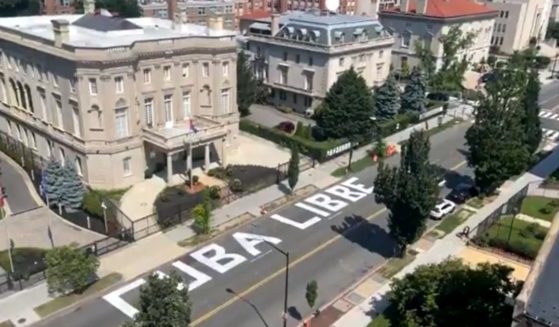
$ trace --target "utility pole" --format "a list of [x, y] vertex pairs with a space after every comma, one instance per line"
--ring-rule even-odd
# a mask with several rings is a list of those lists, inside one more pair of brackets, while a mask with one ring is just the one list
[[264, 241], [268, 244], [275, 250], [284, 255], [286, 260], [285, 263], [285, 275], [284, 298], [283, 321], [283, 327], [287, 327], [288, 308], [289, 286], [289, 274], [290, 258], [290, 253], [279, 248], [274, 244], [270, 242], [266, 241]]

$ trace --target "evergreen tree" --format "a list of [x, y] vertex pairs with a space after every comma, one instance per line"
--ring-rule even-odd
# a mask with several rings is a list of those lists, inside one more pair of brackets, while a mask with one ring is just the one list
[[238, 54], [237, 65], [237, 95], [238, 109], [242, 117], [250, 115], [250, 106], [256, 101], [259, 85], [253, 74], [249, 60], [246, 54], [242, 51]]
[[422, 76], [421, 70], [418, 67], [414, 67], [410, 76], [409, 80], [401, 97], [401, 103], [403, 111], [411, 111], [419, 113], [423, 113], [425, 110], [425, 103], [426, 85]]
[[298, 181], [299, 173], [299, 155], [298, 150], [294, 145], [291, 149], [291, 157], [289, 161], [288, 170], [288, 183], [292, 192], [293, 192], [294, 189]]
[[535, 69], [530, 72], [523, 99], [523, 104], [525, 112], [523, 123], [526, 136], [526, 145], [529, 153], [532, 154], [537, 150], [542, 138], [541, 123], [539, 118], [540, 108], [538, 102], [540, 88], [539, 73]]
[[393, 74], [390, 74], [387, 79], [383, 85], [379, 87], [375, 93], [374, 109], [375, 117], [383, 119], [390, 119], [394, 118], [399, 111], [400, 107], [400, 100], [398, 87]]
[[63, 168], [58, 162], [53, 159], [51, 159], [48, 163], [46, 168], [43, 172], [43, 180], [42, 184], [43, 188], [43, 192], [45, 193], [48, 200], [49, 205], [63, 205], [64, 187], [64, 183]]
[[75, 169], [72, 165], [68, 164], [63, 167], [63, 188], [62, 201], [64, 206], [67, 210], [71, 212], [77, 210], [82, 206], [83, 198], [85, 193], [85, 189], [80, 176], [77, 173]]
[[389, 225], [390, 234], [395, 240], [399, 248], [401, 256], [405, 254], [406, 247], [417, 239], [424, 232], [426, 222], [430, 212], [436, 203], [439, 191], [434, 171], [429, 161], [429, 155], [430, 147], [428, 135], [423, 131], [412, 132], [408, 142], [402, 148], [399, 168], [386, 166], [381, 162], [374, 184], [375, 201], [385, 204], [389, 211]]
[[318, 295], [318, 286], [316, 281], [314, 280], [313, 280], [308, 283], [307, 284], [306, 289], [305, 296], [307, 303], [311, 309], [313, 309], [315, 305]]
[[370, 118], [373, 114], [372, 110], [373, 106], [372, 95], [364, 79], [360, 76], [351, 68], [339, 76], [337, 80], [328, 91], [322, 106], [316, 113], [316, 121], [318, 126], [327, 138], [335, 138], [333, 139], [347, 138], [352, 141], [361, 139], [370, 135], [373, 124]]
[[467, 131], [466, 138], [469, 149], [468, 162], [470, 166], [474, 168], [476, 185], [482, 195], [488, 195], [494, 193], [501, 184], [509, 178], [522, 172], [527, 166], [530, 159], [530, 154], [526, 145], [526, 135], [525, 128], [522, 122], [525, 116], [522, 100], [526, 83], [526, 72], [522, 69], [503, 69], [495, 71], [496, 78], [486, 84], [487, 96], [482, 100], [475, 112], [475, 122]]

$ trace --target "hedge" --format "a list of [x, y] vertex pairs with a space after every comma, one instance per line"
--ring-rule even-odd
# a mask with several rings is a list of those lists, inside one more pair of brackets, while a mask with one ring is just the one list
[[410, 125], [419, 122], [419, 117], [417, 114], [408, 112], [409, 113], [400, 114], [395, 117], [395, 119], [381, 122], [379, 123], [379, 127], [380, 133], [382, 137], [386, 137], [406, 128]]
[[240, 130], [253, 134], [288, 148], [294, 146], [298, 148], [300, 152], [316, 160], [321, 161], [325, 161], [327, 151], [348, 141], [344, 140], [331, 140], [319, 142], [315, 141], [296, 135], [289, 135], [279, 130], [261, 125], [245, 119], [240, 121], [239, 126]]

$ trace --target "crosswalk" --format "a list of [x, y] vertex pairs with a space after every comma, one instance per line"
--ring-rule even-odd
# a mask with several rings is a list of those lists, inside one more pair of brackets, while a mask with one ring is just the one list
[[559, 131], [552, 130], [550, 129], [542, 128], [542, 134], [543, 138], [550, 141], [555, 142], [559, 141]]
[[556, 113], [552, 111], [542, 110], [541, 110], [538, 117], [543, 118], [557, 120], [559, 120], [559, 113]]

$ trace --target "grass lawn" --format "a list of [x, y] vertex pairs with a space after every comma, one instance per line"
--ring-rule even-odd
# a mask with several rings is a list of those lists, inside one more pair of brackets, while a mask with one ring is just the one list
[[554, 216], [559, 209], [559, 200], [537, 196], [528, 196], [522, 201], [521, 213], [528, 215], [532, 217], [541, 219], [552, 222]]
[[94, 191], [103, 195], [117, 202], [119, 202], [122, 197], [130, 188], [129, 186], [128, 188], [118, 189], [106, 190], [98, 189], [94, 190]]
[[[548, 229], [536, 224], [523, 221], [515, 218], [511, 228], [512, 217], [508, 216], [503, 218], [497, 223], [492, 226], [482, 237], [475, 242], [483, 246], [488, 246], [498, 248], [510, 252], [527, 259], [535, 259], [546, 235]], [[510, 242], [509, 240], [510, 233]]]
[[459, 210], [459, 211], [445, 218], [443, 218], [442, 222], [437, 225], [436, 229], [445, 234], [438, 236], [443, 237], [451, 232], [458, 226], [466, 220], [472, 215], [472, 212], [465, 210]]
[[[12, 257], [15, 273], [19, 272], [23, 274], [27, 273], [32, 274], [38, 271], [43, 270], [44, 266], [44, 261], [43, 261], [46, 250], [38, 248], [15, 248], [12, 252]], [[0, 251], [0, 266], [6, 271], [11, 271], [11, 267], [10, 263], [9, 254], [7, 250], [3, 250], [5, 251]]]
[[71, 294], [59, 297], [52, 300], [33, 309], [39, 316], [43, 318], [51, 314], [77, 302], [80, 301], [89, 296], [91, 296], [100, 291], [107, 288], [116, 283], [122, 279], [122, 275], [116, 273], [112, 273], [100, 279], [87, 288], [83, 293], [79, 294]]
[[0, 323], [0, 327], [15, 327], [15, 326], [12, 322], [8, 320], [9, 321], [5, 321]]
[[402, 258], [397, 257], [389, 260], [384, 266], [379, 269], [378, 273], [380, 273], [384, 278], [389, 279], [391, 278], [401, 270], [415, 259], [415, 255], [409, 253], [405, 253], [407, 254]]
[[376, 317], [375, 317], [373, 321], [372, 321], [366, 326], [369, 327], [390, 327], [391, 325], [390, 321], [382, 314], [381, 314]]
[[[357, 172], [361, 171], [369, 167], [374, 166], [377, 162], [373, 161], [370, 155], [368, 153], [366, 156], [358, 160], [353, 161], [351, 167], [352, 168], [350, 172], [350, 173]], [[347, 166], [343, 166], [345, 167], [339, 167], [330, 174], [334, 177], [342, 177], [348, 174], [346, 170]]]

